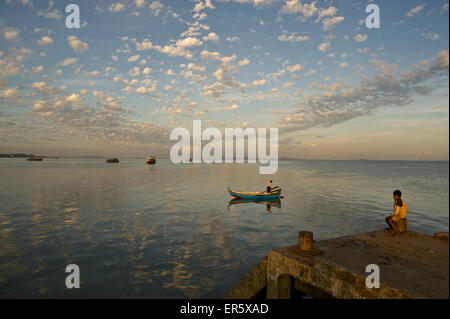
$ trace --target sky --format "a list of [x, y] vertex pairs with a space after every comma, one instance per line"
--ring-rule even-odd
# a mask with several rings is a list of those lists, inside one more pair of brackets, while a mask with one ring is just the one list
[[[192, 130], [192, 120], [202, 120], [202, 128], [279, 128], [279, 157], [314, 159], [434, 160], [449, 160], [449, 48], [448, 1], [385, 1], [217, 0], [146, 0], [96, 1], [0, 0], [0, 153], [21, 152], [59, 156], [109, 155], [120, 156], [141, 156], [154, 155], [167, 158], [174, 141], [169, 140], [170, 132], [178, 126]], [[66, 27], [66, 6], [71, 3], [80, 6], [80, 29]], [[380, 28], [366, 28], [366, 5], [376, 3], [380, 10]]]

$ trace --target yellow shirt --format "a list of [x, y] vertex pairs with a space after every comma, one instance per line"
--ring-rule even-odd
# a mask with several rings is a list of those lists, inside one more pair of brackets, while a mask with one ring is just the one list
[[394, 201], [394, 207], [392, 215], [394, 221], [398, 221], [398, 220], [406, 218], [407, 207], [405, 202], [403, 200], [399, 199], [398, 201]]

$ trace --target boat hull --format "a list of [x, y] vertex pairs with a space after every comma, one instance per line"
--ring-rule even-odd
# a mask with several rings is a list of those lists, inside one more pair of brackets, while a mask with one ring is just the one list
[[269, 193], [265, 192], [259, 193], [248, 193], [235, 191], [228, 188], [228, 191], [230, 195], [236, 198], [242, 199], [261, 200], [273, 199], [280, 198], [281, 194], [281, 189], [278, 190], [274, 192]]

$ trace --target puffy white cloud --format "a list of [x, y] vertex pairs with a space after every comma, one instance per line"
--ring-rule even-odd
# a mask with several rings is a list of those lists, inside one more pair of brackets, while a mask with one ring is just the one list
[[128, 74], [134, 77], [135, 77], [140, 75], [140, 71], [139, 67], [136, 66], [134, 67], [133, 68], [129, 70]]
[[336, 24], [343, 21], [344, 19], [344, 17], [340, 16], [338, 17], [327, 18], [322, 21], [323, 26], [323, 30], [326, 31], [332, 30]]
[[220, 39], [220, 38], [216, 33], [212, 32], [210, 33], [206, 36], [203, 37], [203, 40], [206, 41], [218, 42]]
[[267, 81], [266, 79], [262, 79], [260, 80], [254, 80], [252, 83], [253, 86], [257, 86], [264, 85], [268, 82]]
[[136, 62], [140, 57], [139, 53], [138, 55], [134, 55], [128, 58], [128, 62]]
[[43, 71], [44, 69], [44, 67], [42, 66], [34, 66], [36, 67], [32, 67], [32, 72], [34, 73], [38, 73]]
[[72, 36], [68, 36], [67, 39], [69, 43], [70, 47], [72, 47], [73, 48], [75, 52], [80, 52], [88, 50], [89, 48], [87, 43], [83, 42], [80, 40], [75, 36], [71, 35]]
[[374, 68], [384, 73], [388, 73], [393, 72], [397, 69], [398, 65], [396, 64], [389, 64], [383, 61], [377, 60], [378, 59], [374, 59], [370, 61], [372, 62]]
[[7, 99], [11, 99], [20, 97], [19, 91], [16, 89], [14, 88], [10, 88], [3, 91], [3, 98]]
[[251, 61], [247, 58], [245, 58], [240, 61], [238, 63], [239, 66], [244, 66], [249, 64], [250, 62]]
[[321, 43], [318, 47], [319, 50], [323, 52], [324, 52], [330, 49], [331, 47], [331, 46], [330, 42], [323, 42], [325, 43]]
[[297, 65], [287, 66], [286, 69], [290, 72], [288, 73], [293, 73], [297, 71], [300, 71], [302, 68], [303, 67], [299, 64], [295, 64]]
[[156, 16], [158, 16], [163, 8], [164, 8], [164, 5], [157, 1], [153, 1], [149, 6], [152, 11], [152, 13]]
[[176, 44], [179, 47], [189, 47], [200, 46], [203, 44], [202, 41], [196, 38], [193, 37], [190, 37], [180, 40], [177, 41]]
[[413, 8], [407, 12], [407, 16], [410, 17], [412, 17], [420, 12], [425, 8], [425, 4], [421, 4], [423, 5], [419, 5]]
[[236, 36], [232, 36], [234, 37], [228, 37], [227, 36], [226, 41], [231, 42], [236, 42], [240, 41], [240, 38]]
[[361, 34], [357, 34], [354, 38], [355, 41], [358, 42], [362, 42], [366, 41], [368, 36], [366, 35]]
[[211, 0], [206, 0], [203, 2], [201, 1], [196, 3], [193, 9], [194, 12], [199, 12], [207, 8], [211, 9], [215, 9], [215, 7], [212, 3]]
[[298, 35], [298, 34], [294, 32], [289, 34], [285, 29], [279, 37], [278, 35], [278, 39], [281, 41], [294, 42], [299, 42], [306, 41], [310, 39], [309, 36], [303, 35]]
[[315, 1], [311, 3], [307, 3], [303, 4], [298, 0], [289, 0], [287, 1], [286, 1], [282, 8], [281, 7], [280, 13], [285, 14], [296, 14], [300, 13], [304, 15], [306, 17], [310, 17], [317, 13], [319, 9], [315, 6], [317, 2], [318, 1]]
[[114, 3], [109, 6], [108, 9], [111, 12], [119, 12], [125, 10], [125, 5], [119, 2], [118, 3]]
[[7, 29], [3, 31], [3, 35], [4, 39], [9, 40], [11, 41], [16, 40], [19, 38], [20, 31], [19, 29], [8, 27], [10, 28], [5, 28]]
[[51, 37], [47, 36], [43, 36], [42, 38], [37, 41], [37, 43], [39, 46], [43, 46], [53, 43], [53, 39]]
[[66, 59], [59, 63], [58, 65], [61, 66], [68, 66], [73, 64], [77, 62], [78, 60], [78, 58], [66, 58]]
[[145, 4], [145, 0], [134, 0], [134, 2], [136, 6], [136, 7], [140, 8], [144, 6]]
[[201, 53], [201, 57], [203, 60], [212, 61], [218, 60], [220, 57], [220, 53], [218, 52], [213, 52], [205, 50], [204, 49]]
[[447, 50], [442, 50], [440, 51], [439, 51], [436, 58], [435, 59], [436, 63], [441, 67], [449, 67], [449, 51]]

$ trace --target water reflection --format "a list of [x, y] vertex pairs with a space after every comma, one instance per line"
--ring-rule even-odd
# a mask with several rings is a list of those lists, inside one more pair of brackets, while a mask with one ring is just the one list
[[281, 201], [279, 198], [273, 199], [261, 200], [243, 199], [235, 198], [231, 200], [230, 200], [228, 204], [228, 210], [229, 210], [231, 206], [235, 205], [250, 204], [254, 203], [255, 204], [261, 204], [266, 205], [266, 210], [269, 212], [273, 211], [272, 210], [272, 206], [276, 207], [281, 210]]

